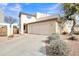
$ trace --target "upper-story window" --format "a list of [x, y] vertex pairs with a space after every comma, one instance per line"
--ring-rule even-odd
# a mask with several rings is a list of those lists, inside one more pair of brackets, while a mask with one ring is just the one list
[[28, 19], [31, 19], [31, 16], [27, 16]]

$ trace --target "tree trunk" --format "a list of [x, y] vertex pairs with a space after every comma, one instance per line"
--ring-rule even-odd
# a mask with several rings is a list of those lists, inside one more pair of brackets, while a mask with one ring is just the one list
[[70, 35], [72, 35], [74, 32], [74, 28], [76, 24], [75, 20], [73, 20], [73, 25], [71, 29]]

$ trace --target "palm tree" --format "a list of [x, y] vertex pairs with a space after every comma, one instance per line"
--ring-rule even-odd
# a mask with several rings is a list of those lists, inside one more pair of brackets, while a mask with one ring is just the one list
[[64, 19], [67, 20], [72, 20], [73, 22], [73, 26], [72, 26], [70, 34], [73, 34], [74, 32], [74, 27], [76, 24], [75, 14], [79, 13], [79, 4], [75, 3], [64, 3], [63, 5], [62, 3], [64, 13], [65, 13]]

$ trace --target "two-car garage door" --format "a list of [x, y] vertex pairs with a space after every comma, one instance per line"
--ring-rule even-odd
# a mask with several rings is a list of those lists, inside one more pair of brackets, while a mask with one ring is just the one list
[[48, 35], [56, 32], [56, 25], [54, 21], [45, 21], [47, 22], [43, 22], [33, 23], [28, 25], [28, 33], [35, 34], [43, 34]]

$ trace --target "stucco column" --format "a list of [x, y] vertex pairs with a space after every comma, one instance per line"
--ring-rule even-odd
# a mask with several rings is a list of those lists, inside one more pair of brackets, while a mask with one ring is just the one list
[[11, 35], [13, 35], [13, 23], [11, 26]]
[[9, 36], [13, 35], [13, 26], [10, 27], [10, 23], [8, 26], [7, 24], [7, 36]]
[[22, 22], [21, 24], [20, 27], [21, 25], [20, 29], [20, 33], [23, 34], [24, 34], [24, 27]]
[[7, 25], [7, 36], [10, 36], [10, 27], [11, 26]]
[[23, 22], [24, 18], [23, 20], [21, 15], [20, 19], [19, 24], [19, 30], [20, 34], [23, 34], [24, 33], [23, 29], [24, 31]]
[[59, 34], [60, 34], [60, 29], [58, 23], [56, 21], [56, 33]]

